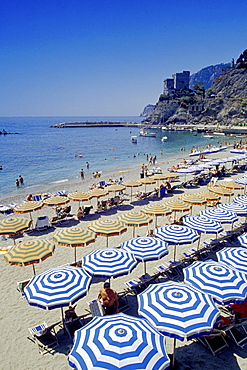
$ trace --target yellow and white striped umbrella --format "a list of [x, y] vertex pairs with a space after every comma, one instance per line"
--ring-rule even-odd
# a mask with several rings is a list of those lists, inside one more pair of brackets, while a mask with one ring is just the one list
[[73, 201], [76, 201], [81, 202], [90, 200], [91, 198], [90, 194], [88, 192], [84, 192], [77, 191], [73, 192], [72, 192], [68, 194], [68, 198]]
[[38, 239], [34, 239], [22, 242], [17, 245], [9, 250], [4, 256], [4, 260], [11, 265], [16, 265], [20, 266], [33, 265], [33, 271], [35, 275], [35, 271], [34, 264], [38, 263], [43, 261], [54, 253], [55, 249], [55, 244], [48, 240], [44, 239], [40, 239], [36, 238]]
[[106, 189], [95, 188], [95, 189], [89, 191], [88, 193], [90, 197], [91, 198], [97, 198], [102, 197], [108, 195], [108, 190]]
[[59, 207], [57, 206], [63, 205], [69, 202], [70, 200], [69, 201], [68, 197], [57, 195], [50, 197], [46, 199], [43, 201], [45, 205], [53, 207]]
[[97, 235], [104, 236], [107, 238], [107, 248], [108, 246], [108, 238], [111, 236], [119, 235], [127, 231], [127, 229], [126, 225], [122, 222], [118, 220], [110, 219], [102, 219], [104, 218], [97, 220], [88, 225], [88, 228], [97, 234]]
[[0, 222], [0, 235], [14, 235], [18, 233], [22, 232], [28, 229], [30, 229], [29, 228], [31, 224], [31, 220], [25, 219], [27, 218], [17, 217], [12, 217], [12, 216], [5, 219]]
[[128, 226], [132, 226], [133, 228], [133, 236], [134, 238], [135, 231], [135, 227], [147, 226], [148, 224], [152, 222], [152, 218], [142, 212], [128, 212], [119, 216], [118, 215], [119, 220], [123, 222]]
[[155, 228], [157, 225], [157, 217], [160, 216], [165, 216], [172, 213], [172, 211], [169, 207], [164, 204], [151, 204], [142, 208], [141, 211], [149, 215], [155, 216]]
[[75, 248], [75, 261], [76, 263], [76, 247], [81, 246], [85, 246], [95, 241], [96, 237], [95, 233], [88, 229], [77, 227], [71, 227], [69, 228], [57, 229], [52, 239], [60, 245], [66, 246], [73, 247]]
[[30, 213], [30, 217], [32, 220], [31, 213], [32, 212], [41, 209], [43, 206], [43, 202], [41, 201], [26, 201], [26, 202], [19, 204], [18, 205], [13, 208], [15, 209], [13, 209], [15, 213]]

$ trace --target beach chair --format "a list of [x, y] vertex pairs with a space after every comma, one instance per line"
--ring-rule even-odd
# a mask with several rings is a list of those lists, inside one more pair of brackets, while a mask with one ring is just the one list
[[222, 351], [223, 350], [227, 349], [229, 347], [224, 337], [221, 333], [213, 333], [208, 336], [197, 337], [199, 338], [195, 339], [204, 346], [214, 355], [215, 355]]
[[83, 327], [83, 325], [80, 319], [80, 317], [76, 318], [71, 321], [64, 321], [64, 328], [69, 337], [70, 340], [73, 340], [74, 335], [75, 331]]
[[89, 302], [88, 302], [90, 313], [91, 311], [92, 317], [99, 316], [104, 316], [104, 311], [103, 307], [99, 301], [97, 300], [93, 300]]
[[42, 195], [40, 194], [38, 195], [34, 195], [33, 198], [34, 201], [42, 201]]
[[17, 282], [17, 290], [22, 294], [22, 298], [25, 298], [24, 291], [24, 289], [30, 281], [30, 279], [26, 280], [20, 282]]
[[56, 194], [56, 195], [63, 196], [67, 196], [68, 195], [68, 191], [64, 190], [60, 191], [59, 190]]
[[40, 216], [39, 218], [38, 216], [36, 223], [35, 228], [40, 231], [43, 230], [45, 230], [49, 228], [50, 227], [51, 227], [48, 216]]
[[33, 342], [37, 344], [39, 351], [39, 353], [43, 355], [43, 354], [48, 353], [53, 354], [54, 352], [54, 348], [58, 346], [59, 345], [56, 334], [55, 330], [55, 326], [60, 325], [61, 322], [59, 322], [50, 326], [48, 326], [45, 322], [41, 324], [32, 328], [28, 328], [29, 332], [31, 336], [26, 337]]
[[226, 333], [228, 338], [233, 341], [236, 345], [242, 348], [247, 344], [247, 333], [246, 329], [242, 323], [240, 323], [235, 325], [234, 325], [224, 329], [224, 330]]

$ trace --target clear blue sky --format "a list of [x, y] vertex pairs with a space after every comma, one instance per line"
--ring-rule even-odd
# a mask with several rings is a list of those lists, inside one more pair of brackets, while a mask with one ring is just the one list
[[0, 116], [99, 115], [139, 115], [146, 104], [155, 104], [163, 89], [163, 80], [174, 73], [189, 70], [193, 73], [207, 66], [236, 59], [243, 50], [247, 49], [247, 0], [217, 0], [104, 0], [1, 0], [0, 5], [0, 70]]

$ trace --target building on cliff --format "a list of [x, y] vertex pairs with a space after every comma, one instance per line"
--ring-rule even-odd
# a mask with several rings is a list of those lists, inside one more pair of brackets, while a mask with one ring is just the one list
[[164, 94], [167, 95], [175, 93], [176, 91], [183, 90], [189, 90], [190, 75], [190, 71], [184, 71], [180, 73], [176, 73], [172, 75], [172, 78], [168, 78], [164, 80]]

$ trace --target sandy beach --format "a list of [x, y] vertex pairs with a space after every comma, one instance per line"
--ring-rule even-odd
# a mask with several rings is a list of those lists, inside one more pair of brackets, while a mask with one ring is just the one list
[[[67, 362], [67, 356], [71, 343], [61, 328], [58, 334], [60, 344], [54, 355], [48, 354], [39, 355], [37, 346], [27, 339], [29, 333], [27, 329], [45, 321], [49, 325], [61, 320], [61, 309], [56, 309], [48, 311], [35, 307], [30, 306], [17, 290], [17, 282], [28, 279], [32, 277], [32, 266], [21, 267], [8, 265], [3, 259], [3, 254], [0, 259], [1, 275], [1, 292], [2, 312], [0, 321], [1, 329], [0, 345], [2, 353], [2, 358], [0, 369], [40, 370], [45, 369], [71, 369]], [[199, 369], [203, 368], [207, 370], [223, 368], [227, 370], [247, 369], [247, 346], [243, 349], [233, 345], [226, 351], [216, 356], [211, 355], [204, 347], [193, 341], [176, 342], [178, 347], [176, 354], [177, 364], [179, 370]], [[43, 232], [33, 232], [34, 236], [24, 234], [16, 241], [39, 237], [52, 239], [55, 229], [61, 227], [67, 227], [78, 224], [79, 227], [87, 227], [90, 221], [100, 218], [116, 218], [121, 214], [128, 211], [139, 211], [144, 205], [148, 204], [148, 200], [137, 201], [133, 196], [132, 202], [126, 201], [118, 207], [102, 213], [91, 213], [78, 223], [76, 213], [78, 206], [77, 202], [69, 202], [72, 208], [71, 213], [76, 216], [62, 223], [56, 227]], [[73, 248], [56, 245], [56, 250], [53, 256], [36, 265], [36, 274], [50, 268], [74, 262], [74, 252]], [[53, 184], [50, 188], [44, 187], [32, 190], [33, 194], [40, 192], [49, 192], [54, 193], [61, 190], [74, 191], [88, 191], [91, 184], [97, 180], [86, 176], [85, 180], [77, 179], [71, 182]], [[96, 298], [103, 282], [92, 282], [87, 296], [78, 301], [76, 311], [78, 315], [86, 314], [89, 301]], [[126, 288], [125, 282], [143, 275], [143, 266], [140, 262], [130, 275], [117, 278], [112, 281], [112, 288], [119, 292]], [[106, 247], [106, 239], [102, 236], [98, 236], [95, 242], [86, 247], [77, 247], [77, 253], [78, 259], [93, 250]], [[163, 157], [159, 156], [157, 165], [162, 169], [163, 173], [168, 173], [167, 168], [181, 161], [183, 156], [188, 159], [188, 153], [182, 153], [178, 157], [169, 162]], [[122, 242], [132, 238], [132, 226], [120, 236], [109, 237], [109, 247], [117, 247]], [[15, 195], [1, 199], [1, 204], [18, 203], [25, 199], [30, 190], [24, 188]], [[171, 246], [169, 254], [159, 261], [147, 262], [147, 270], [151, 275], [156, 272], [155, 267], [162, 263], [170, 260], [174, 252]], [[183, 193], [195, 192], [194, 188], [189, 189], [181, 189], [163, 198], [158, 198], [155, 202], [161, 203], [171, 199], [177, 199]], [[142, 161], [128, 172], [123, 174], [124, 180], [138, 180]], [[52, 207], [44, 207], [32, 214], [35, 224], [37, 217], [46, 215], [50, 218], [56, 214]], [[118, 170], [111, 173], [103, 173], [101, 179], [107, 181], [109, 177], [117, 179], [122, 176]], [[210, 160], [231, 155], [228, 150], [207, 156]], [[134, 296], [130, 296], [131, 308], [124, 313], [128, 314], [137, 314]], [[195, 245], [187, 245], [177, 248], [178, 257]], [[172, 354], [173, 340], [167, 337], [167, 352]], [[141, 227], [137, 229], [136, 234], [143, 236], [147, 234], [147, 227]], [[9, 238], [5, 241], [0, 240], [2, 246], [13, 245], [13, 240]], [[205, 206], [193, 206], [193, 215], [197, 214]], [[158, 217], [159, 226], [168, 222], [167, 217]], [[232, 179], [242, 176], [243, 172], [235, 172], [230, 175]], [[96, 211], [96, 199], [92, 199], [90, 202]], [[196, 191], [206, 190], [206, 186], [200, 186]], [[211, 238], [207, 235], [202, 237], [202, 241]], [[222, 202], [227, 202], [228, 198], [222, 197]], [[234, 195], [242, 194], [238, 189]], [[6, 217], [0, 214], [0, 221]], [[126, 193], [130, 193], [130, 189], [126, 188]], [[29, 213], [22, 216], [29, 218]], [[149, 185], [151, 191], [154, 185]], [[144, 186], [138, 189], [144, 191]], [[225, 167], [230, 168], [229, 162]]]

